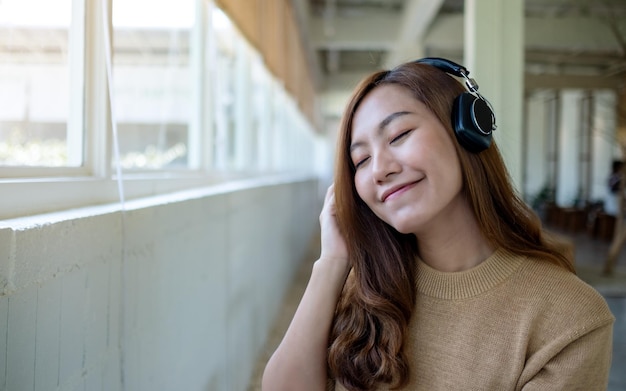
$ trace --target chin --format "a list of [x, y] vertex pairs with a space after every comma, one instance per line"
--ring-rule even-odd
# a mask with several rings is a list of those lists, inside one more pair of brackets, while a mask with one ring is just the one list
[[399, 233], [404, 234], [413, 234], [414, 232], [413, 230], [409, 229], [396, 229]]
[[398, 232], [402, 234], [411, 234], [415, 233], [419, 225], [415, 223], [423, 220], [423, 215], [416, 216], [416, 214], [411, 211], [404, 211], [404, 213], [397, 213], [391, 216], [387, 215], [377, 214], [377, 217]]
[[410, 234], [415, 232], [415, 228], [414, 225], [407, 221], [402, 221], [404, 222], [397, 222], [394, 224], [390, 224], [394, 229], [400, 233], [405, 234]]

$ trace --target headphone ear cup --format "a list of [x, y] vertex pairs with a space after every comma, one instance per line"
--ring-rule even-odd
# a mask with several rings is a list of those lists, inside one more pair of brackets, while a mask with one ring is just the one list
[[468, 92], [465, 92], [458, 96], [453, 103], [452, 114], [452, 125], [458, 141], [463, 147], [471, 152], [476, 153], [486, 149], [490, 146], [492, 138], [492, 131], [495, 117], [489, 105], [483, 100]]

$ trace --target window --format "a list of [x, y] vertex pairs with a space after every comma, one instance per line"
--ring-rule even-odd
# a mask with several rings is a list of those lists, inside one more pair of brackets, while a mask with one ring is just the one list
[[72, 0], [2, 0], [0, 4], [0, 166], [63, 167], [77, 167], [83, 165], [83, 129], [82, 106], [84, 86], [84, 73], [83, 69], [84, 51], [83, 25], [84, 13], [80, 5], [73, 4]]
[[257, 171], [265, 171], [269, 170], [269, 156], [271, 151], [269, 149], [269, 140], [271, 140], [271, 131], [272, 127], [271, 120], [271, 112], [266, 108], [270, 98], [270, 88], [271, 78], [268, 72], [264, 67], [260, 57], [254, 57], [251, 67], [251, 111], [250, 109], [251, 123], [250, 125], [251, 133], [249, 140], [252, 146], [250, 153], [252, 160], [256, 162]]
[[189, 140], [192, 124], [194, 88], [201, 88], [193, 83], [194, 49], [193, 31], [196, 25], [194, 0], [115, 0], [113, 6], [114, 46], [113, 50], [114, 94], [115, 113], [118, 128], [121, 166], [126, 169], [186, 168], [190, 166], [189, 153]]
[[[253, 48], [227, 16], [209, 0], [0, 0], [0, 185], [2, 192], [0, 219], [118, 201], [196, 187], [230, 179], [297, 170], [314, 171], [315, 162], [312, 156], [314, 132], [281, 82], [268, 70], [260, 53]], [[109, 102], [107, 69], [108, 59], [112, 65], [112, 107]]]
[[212, 167], [217, 170], [224, 171], [234, 166], [235, 142], [235, 101], [236, 97], [235, 80], [237, 53], [237, 31], [228, 17], [219, 8], [214, 8], [212, 14], [212, 30], [215, 34], [213, 55], [211, 59], [214, 63], [215, 76], [213, 80], [214, 105], [213, 154]]

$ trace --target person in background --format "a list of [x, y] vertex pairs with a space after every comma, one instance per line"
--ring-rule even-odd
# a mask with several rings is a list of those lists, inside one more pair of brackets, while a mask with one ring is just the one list
[[609, 191], [606, 198], [604, 206], [604, 212], [612, 216], [617, 216], [619, 207], [619, 193], [621, 189], [622, 173], [623, 162], [615, 159], [612, 163], [612, 168], [611, 173], [607, 181], [608, 189]]
[[[575, 275], [572, 261], [558, 249], [563, 248], [544, 232], [537, 217], [515, 192], [498, 149], [491, 136], [496, 127], [493, 112], [464, 67], [446, 59], [425, 58], [372, 74], [359, 84], [348, 103], [339, 130], [334, 182], [328, 189], [321, 215], [321, 253], [314, 265], [307, 288], [286, 334], [265, 368], [262, 384], [264, 391], [295, 390], [567, 390], [605, 390], [608, 382], [614, 318], [602, 296]], [[466, 78], [467, 90], [454, 76]]]

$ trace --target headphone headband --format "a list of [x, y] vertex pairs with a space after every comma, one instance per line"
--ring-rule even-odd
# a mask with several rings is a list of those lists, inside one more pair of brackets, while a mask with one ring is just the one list
[[445, 72], [453, 75], [459, 77], [467, 77], [470, 72], [463, 66], [452, 61], [443, 58], [435, 57], [427, 57], [414, 61], [417, 63], [422, 63], [430, 65], [435, 67]]
[[447, 73], [455, 76], [464, 78], [466, 86], [470, 91], [479, 95], [482, 99], [486, 101], [478, 92], [479, 87], [476, 81], [468, 76], [470, 72], [463, 66], [452, 61], [443, 58], [435, 57], [429, 57], [418, 60], [416, 60], [415, 63], [421, 63], [433, 66]]

